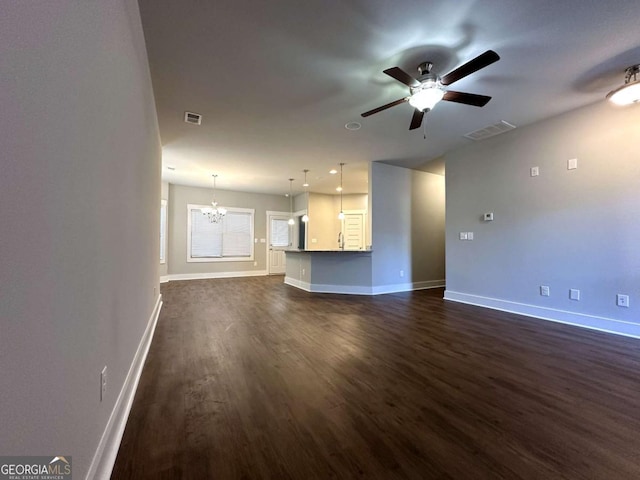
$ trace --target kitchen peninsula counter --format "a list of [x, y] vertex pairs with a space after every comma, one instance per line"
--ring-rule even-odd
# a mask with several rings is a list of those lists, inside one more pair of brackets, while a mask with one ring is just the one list
[[349, 250], [336, 249], [332, 250], [285, 250], [286, 260], [286, 270], [284, 283], [310, 292], [327, 293], [361, 294], [368, 295], [372, 294], [371, 281], [371, 258], [372, 250]]

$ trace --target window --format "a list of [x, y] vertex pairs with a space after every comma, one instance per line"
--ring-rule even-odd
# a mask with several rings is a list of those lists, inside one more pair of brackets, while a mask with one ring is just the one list
[[227, 212], [221, 223], [210, 223], [207, 217], [199, 210], [207, 206], [189, 204], [187, 222], [187, 262], [244, 261], [253, 261], [253, 243], [254, 209], [227, 208]]
[[162, 264], [166, 263], [166, 253], [167, 231], [167, 200], [161, 199], [160, 216], [160, 263]]
[[274, 247], [288, 247], [290, 244], [289, 238], [290, 228], [288, 223], [288, 219], [283, 219], [271, 217], [270, 236], [270, 245]]

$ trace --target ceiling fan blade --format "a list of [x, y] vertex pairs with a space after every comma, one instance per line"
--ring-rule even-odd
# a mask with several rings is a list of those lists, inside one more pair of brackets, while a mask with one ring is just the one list
[[441, 78], [441, 83], [446, 86], [451, 84], [485, 67], [499, 60], [500, 58], [498, 54], [492, 50], [488, 50], [472, 60], [452, 71]]
[[393, 67], [382, 71], [386, 74], [397, 80], [402, 83], [410, 87], [418, 87], [421, 83], [398, 67]]
[[425, 112], [415, 109], [412, 118], [409, 130], [417, 129], [421, 126]]
[[478, 107], [482, 107], [486, 105], [492, 98], [488, 96], [468, 93], [453, 91], [447, 91], [444, 95], [443, 100], [448, 101], [470, 105]]
[[385, 105], [379, 107], [361, 114], [362, 117], [367, 117], [374, 114], [392, 107], [406, 102], [408, 101], [409, 97], [405, 97], [405, 98], [400, 99]]

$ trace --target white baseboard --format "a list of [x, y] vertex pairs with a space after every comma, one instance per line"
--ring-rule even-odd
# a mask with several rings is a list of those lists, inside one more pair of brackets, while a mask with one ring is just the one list
[[435, 280], [392, 285], [374, 286], [341, 285], [319, 284], [313, 284], [285, 276], [284, 283], [309, 292], [318, 293], [350, 294], [353, 295], [374, 295], [403, 292], [417, 290], [442, 287], [446, 284], [444, 280]]
[[372, 287], [372, 295], [395, 293], [418, 290], [436, 288], [440, 288], [445, 286], [445, 279], [440, 280], [433, 280], [399, 284], [381, 285]]
[[640, 323], [634, 323], [603, 317], [561, 310], [481, 296], [446, 290], [443, 299], [507, 312], [570, 325], [636, 338], [640, 338]]
[[265, 270], [257, 270], [253, 271], [223, 272], [192, 273], [188, 274], [171, 274], [167, 276], [169, 281], [204, 279], [229, 278], [243, 277], [260, 276], [267, 276], [268, 272]]
[[108, 480], [111, 475], [128, 418], [145, 361], [155, 330], [162, 305], [162, 296], [158, 295], [157, 301], [128, 372], [96, 451], [85, 480]]
[[161, 275], [159, 279], [159, 283], [165, 283], [169, 282], [169, 275]]

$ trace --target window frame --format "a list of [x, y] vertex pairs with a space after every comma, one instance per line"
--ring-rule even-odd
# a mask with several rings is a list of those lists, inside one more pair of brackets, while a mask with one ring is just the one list
[[227, 213], [246, 213], [250, 214], [250, 230], [249, 234], [250, 238], [250, 256], [240, 256], [200, 257], [191, 257], [192, 235], [192, 211], [210, 207], [210, 205], [191, 204], [187, 204], [187, 230], [186, 261], [189, 263], [206, 263], [229, 262], [253, 262], [255, 255], [254, 237], [255, 219], [255, 209], [232, 207], [226, 207]]

